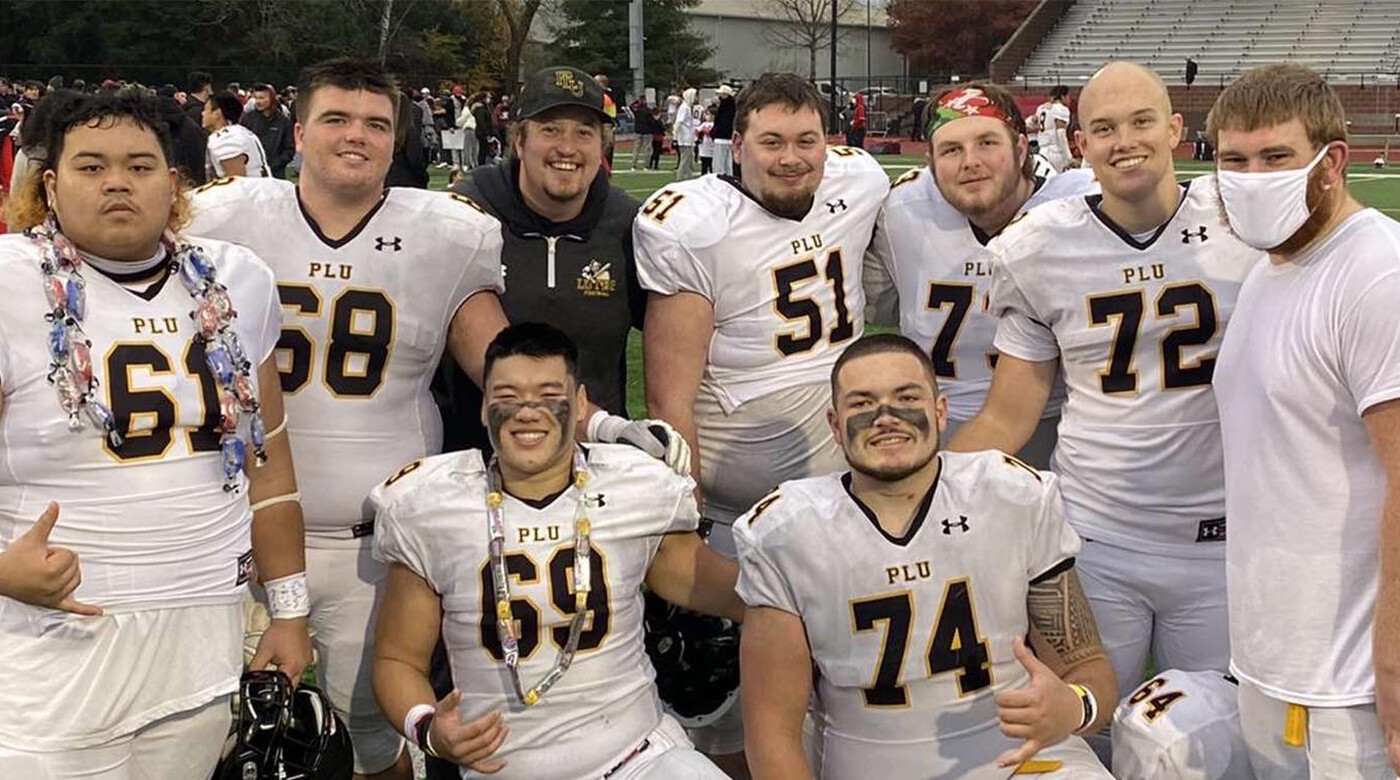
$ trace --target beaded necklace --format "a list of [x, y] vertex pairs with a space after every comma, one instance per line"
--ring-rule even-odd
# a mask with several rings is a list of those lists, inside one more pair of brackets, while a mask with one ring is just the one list
[[[194, 342], [204, 347], [208, 369], [219, 387], [220, 414], [218, 428], [225, 491], [235, 491], [246, 460], [246, 445], [237, 431], [241, 414], [250, 415], [250, 437], [256, 464], [265, 463], [265, 431], [251, 377], [252, 366], [231, 323], [238, 316], [224, 286], [217, 281], [214, 267], [202, 249], [167, 230], [160, 239], [169, 260], [169, 273], [179, 278], [195, 303], [190, 315], [195, 324]], [[125, 441], [112, 410], [98, 398], [91, 356], [91, 343], [82, 328], [86, 312], [85, 280], [81, 271], [85, 261], [51, 216], [43, 223], [24, 232], [28, 239], [38, 248], [47, 304], [48, 344], [51, 360], [47, 379], [55, 388], [61, 408], [68, 414], [68, 430], [78, 433], [89, 424], [103, 432], [113, 449]]]
[[506, 565], [505, 546], [504, 490], [497, 458], [493, 457], [489, 467], [487, 495], [490, 564], [494, 587], [497, 630], [507, 667], [510, 671], [517, 696], [527, 707], [537, 704], [541, 698], [564, 674], [572, 663], [588, 613], [587, 602], [591, 586], [591, 549], [589, 541], [591, 526], [587, 511], [598, 499], [583, 492], [589, 480], [584, 455], [575, 447], [573, 486], [580, 492], [573, 522], [575, 536], [574, 545], [573, 582], [575, 591], [575, 607], [567, 641], [557, 654], [553, 667], [538, 683], [526, 689], [520, 675], [518, 637], [512, 612], [510, 587]]

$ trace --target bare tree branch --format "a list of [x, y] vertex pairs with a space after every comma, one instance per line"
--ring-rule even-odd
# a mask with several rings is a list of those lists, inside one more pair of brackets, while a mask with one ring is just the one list
[[[857, 0], [766, 0], [765, 8], [775, 20], [764, 27], [764, 38], [777, 48], [802, 50], [808, 54], [810, 78], [815, 78], [816, 57], [819, 50], [827, 48], [831, 45], [831, 25], [832, 3], [837, 3], [836, 10], [839, 19], [844, 21]], [[838, 50], [842, 41], [853, 32], [853, 27], [838, 24], [836, 39]]]

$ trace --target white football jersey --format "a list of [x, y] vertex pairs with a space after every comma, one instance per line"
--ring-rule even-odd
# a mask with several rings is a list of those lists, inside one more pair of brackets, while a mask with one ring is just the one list
[[[47, 377], [51, 367], [44, 279], [36, 246], [19, 234], [0, 237], [0, 289], [6, 292], [0, 311], [0, 382], [4, 403], [0, 415], [0, 550], [28, 531], [52, 500], [61, 507], [49, 544], [74, 550], [81, 562], [83, 580], [72, 597], [111, 612], [238, 602], [246, 586], [251, 558], [251, 515], [244, 476], [236, 491], [225, 491], [220, 446], [218, 388], [200, 347], [193, 346], [192, 297], [178, 277], [170, 276], [143, 296], [87, 266], [83, 269], [87, 313], [82, 327], [90, 343], [98, 396], [111, 409], [126, 440], [117, 448], [90, 424], [74, 432]], [[238, 313], [233, 325], [250, 360], [259, 365], [272, 354], [280, 324], [273, 275], [249, 250], [221, 242], [199, 240]], [[0, 598], [0, 638], [11, 632], [25, 633], [59, 613]], [[243, 414], [241, 424], [245, 442], [252, 417]], [[64, 624], [83, 619], [63, 615]]]
[[1029, 678], [1013, 654], [1012, 639], [1028, 632], [1027, 594], [1030, 582], [1070, 567], [1080, 541], [1063, 519], [1056, 477], [998, 452], [940, 453], [941, 472], [902, 538], [892, 537], [880, 527], [874, 514], [850, 493], [850, 473], [785, 482], [735, 525], [741, 571], [737, 590], [748, 606], [777, 608], [801, 617], [817, 669], [823, 777], [1004, 779], [1009, 771], [995, 768], [995, 758], [1018, 743], [1001, 734], [994, 697], [998, 691], [1023, 686]]
[[[692, 479], [675, 475], [664, 464], [627, 445], [588, 445], [586, 494], [597, 502], [589, 514], [593, 550], [588, 620], [571, 667], [535, 706], [527, 708], [518, 700], [500, 648], [488, 547], [487, 474], [478, 450], [450, 453], [411, 463], [370, 494], [378, 515], [373, 554], [378, 560], [403, 565], [423, 578], [442, 598], [444, 640], [455, 681], [462, 694], [461, 713], [464, 722], [503, 708], [510, 734], [494, 757], [507, 761], [500, 780], [563, 780], [601, 776], [619, 756], [642, 740], [659, 723], [662, 711], [643, 641], [643, 583], [663, 534], [693, 531], [699, 522]], [[542, 507], [507, 496], [504, 507], [513, 613], [520, 624], [520, 671], [526, 687], [547, 675], [567, 638], [576, 600], [571, 585], [574, 544], [573, 522], [580, 495], [572, 485]]]
[[216, 177], [227, 176], [223, 161], [242, 156], [246, 156], [244, 175], [250, 177], [268, 177], [272, 175], [266, 161], [266, 154], [258, 136], [247, 128], [237, 124], [229, 124], [208, 136], [207, 159], [210, 168]]
[[1060, 121], [1065, 123], [1064, 129], [1067, 134], [1071, 120], [1071, 112], [1068, 106], [1063, 103], [1048, 101], [1038, 106], [1035, 112], [1036, 123], [1040, 129], [1036, 134], [1036, 140], [1042, 150], [1052, 148], [1059, 149], [1059, 143], [1056, 131]]
[[[883, 207], [865, 267], [865, 286], [868, 298], [880, 298], [881, 309], [897, 309], [899, 331], [930, 353], [942, 393], [948, 397], [948, 417], [956, 421], [968, 421], [980, 410], [989, 388], [996, 354], [992, 344], [997, 322], [988, 309], [991, 275], [991, 255], [986, 246], [992, 237], [981, 232], [941, 194], [927, 166], [911, 170], [895, 182]], [[1036, 191], [1022, 207], [1021, 213], [1059, 198], [1098, 192], [1093, 176], [1075, 170], [1038, 182]], [[1045, 417], [1057, 416], [1065, 391], [1057, 382], [1057, 391], [1046, 408]], [[882, 281], [889, 286], [888, 292], [877, 289]]]
[[441, 450], [442, 422], [428, 387], [443, 352], [450, 323], [459, 306], [476, 291], [503, 291], [500, 224], [463, 196], [404, 188], [389, 188], [380, 204], [348, 235], [336, 241], [327, 240], [301, 206], [296, 185], [279, 179], [239, 179], [214, 181], [194, 194], [195, 216], [190, 232], [244, 243], [262, 256], [276, 275], [284, 314], [278, 359], [306, 525], [311, 537], [368, 534], [373, 514], [364, 500], [371, 489], [404, 463]]
[[1244, 245], [1221, 224], [1218, 197], [1210, 176], [1186, 184], [1176, 214], [1150, 235], [1137, 239], [1107, 219], [1097, 208], [1099, 195], [1061, 199], [1029, 212], [993, 241], [992, 312], [1000, 318], [995, 339], [997, 351], [1031, 361], [1059, 360], [1068, 391], [1051, 468], [1062, 476], [1067, 515], [1081, 535], [1132, 549], [1178, 556], [1224, 558], [1224, 473], [1218, 415], [1210, 385], [1217, 352], [1244, 277], [1261, 253]]
[[1157, 674], [1120, 703], [1115, 712], [1112, 729], [1113, 774], [1119, 780], [1254, 780], [1239, 718], [1238, 684], [1219, 672], [1169, 670]]
[[667, 185], [646, 201], [633, 225], [638, 277], [643, 288], [665, 295], [687, 292], [701, 294], [713, 304], [715, 327], [700, 391], [715, 395], [727, 413], [747, 401], [784, 388], [829, 382], [829, 371], [846, 344], [863, 334], [864, 296], [861, 281], [861, 265], [881, 202], [888, 190], [888, 177], [870, 154], [852, 147], [829, 147], [823, 176], [809, 213], [801, 220], [786, 219], [768, 211], [732, 179], [713, 175]]

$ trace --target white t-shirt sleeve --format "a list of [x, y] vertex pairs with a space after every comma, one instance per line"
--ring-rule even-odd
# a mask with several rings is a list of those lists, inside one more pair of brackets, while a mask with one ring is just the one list
[[1039, 319], [1034, 307], [1024, 293], [1014, 275], [999, 257], [993, 260], [990, 311], [999, 318], [993, 344], [998, 352], [1028, 361], [1041, 362], [1057, 359], [1060, 353], [1058, 343], [1051, 328]]
[[1386, 401], [1400, 398], [1400, 268], [1373, 280], [1349, 306], [1339, 328], [1340, 364], [1345, 383], [1355, 400], [1357, 413], [1362, 415], [1369, 408]]

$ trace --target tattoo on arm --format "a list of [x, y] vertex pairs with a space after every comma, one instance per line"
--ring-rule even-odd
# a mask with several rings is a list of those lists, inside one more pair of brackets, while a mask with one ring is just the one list
[[1092, 611], [1074, 570], [1070, 569], [1048, 580], [1031, 584], [1026, 600], [1031, 624], [1058, 654], [1067, 668], [1104, 653]]

